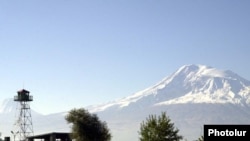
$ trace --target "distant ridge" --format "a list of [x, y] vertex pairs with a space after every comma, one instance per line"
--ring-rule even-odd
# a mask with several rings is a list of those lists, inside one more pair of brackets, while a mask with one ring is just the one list
[[4, 114], [11, 113], [12, 113], [16, 111], [16, 106], [17, 108], [16, 104], [18, 103], [14, 102], [14, 99], [10, 98], [8, 99], [4, 99], [1, 103], [0, 108], [0, 112], [1, 114], [6, 113]]

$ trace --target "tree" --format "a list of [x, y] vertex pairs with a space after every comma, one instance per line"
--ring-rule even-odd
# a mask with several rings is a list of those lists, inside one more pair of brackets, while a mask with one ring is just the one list
[[140, 137], [140, 141], [180, 141], [183, 137], [180, 135], [178, 135], [179, 130], [178, 129], [174, 127], [174, 123], [171, 123], [171, 121], [169, 117], [167, 116], [165, 112], [162, 112], [160, 116], [157, 117], [156, 115], [149, 115], [149, 116], [144, 123], [144, 120], [141, 124], [139, 133]]
[[97, 115], [89, 113], [88, 111], [82, 108], [78, 109], [74, 109], [69, 112], [66, 116], [65, 118], [70, 125], [71, 122], [72, 126], [72, 132], [71, 137], [77, 141], [110, 141], [111, 139], [111, 135], [107, 126], [106, 122], [104, 122], [100, 121]]
[[197, 141], [204, 141], [204, 136], [200, 136]]

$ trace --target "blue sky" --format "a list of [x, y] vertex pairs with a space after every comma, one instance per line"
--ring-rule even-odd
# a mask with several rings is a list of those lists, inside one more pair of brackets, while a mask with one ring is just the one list
[[182, 66], [188, 64], [202, 64], [225, 70], [229, 69], [250, 80], [250, 68], [249, 64], [250, 56], [250, 2], [246, 0], [212, 0], [208, 1], [202, 0], [159, 0], [155, 1], [149, 0], [110, 0], [106, 1], [98, 0], [94, 1], [86, 0], [1, 0], [0, 5], [0, 87], [1, 91], [0, 99], [12, 98], [18, 90], [24, 88], [30, 91], [34, 98], [32, 104], [33, 108], [45, 114], [69, 110], [75, 107], [83, 107], [94, 104], [104, 103], [130, 95], [156, 83]]

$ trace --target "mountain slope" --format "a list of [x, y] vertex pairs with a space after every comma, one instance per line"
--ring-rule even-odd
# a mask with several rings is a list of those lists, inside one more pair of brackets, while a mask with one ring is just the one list
[[[248, 81], [234, 73], [230, 71], [222, 71], [211, 67], [203, 66], [189, 65], [191, 66], [185, 66], [181, 68], [173, 75], [173, 79], [171, 83], [175, 84], [180, 85], [183, 90], [182, 95], [176, 97], [172, 97], [171, 100], [167, 100], [159, 104], [167, 104], [190, 103], [225, 103], [246, 104], [250, 104], [250, 81]], [[168, 87], [174, 87], [170, 84], [168, 84]]]
[[[10, 98], [6, 99], [1, 102], [0, 103], [0, 133], [4, 136], [8, 136], [12, 135], [10, 134], [13, 129], [15, 129], [14, 123], [17, 121], [19, 114], [19, 110], [20, 106], [18, 102], [14, 101], [14, 99], [13, 98]], [[31, 110], [31, 114], [33, 119], [40, 119], [41, 116], [42, 118], [42, 114], [40, 114], [32, 109]]]
[[[215, 123], [242, 124], [250, 123], [250, 109], [249, 105], [250, 87], [250, 82], [231, 71], [225, 71], [202, 65], [185, 65], [172, 74], [153, 86], [132, 95], [106, 104], [88, 107], [91, 112], [96, 112], [101, 117], [109, 123], [115, 133], [120, 135], [113, 140], [128, 140], [132, 138], [137, 141], [138, 137], [137, 131], [138, 132], [140, 124], [149, 114], [159, 114], [163, 111], [166, 111], [178, 128], [180, 128], [180, 132], [189, 140], [196, 140], [202, 133], [202, 128], [203, 124]], [[132, 136], [127, 137], [129, 132]], [[123, 134], [124, 131], [127, 134]]]
[[96, 106], [88, 107], [92, 112], [99, 112], [107, 109], [113, 107], [119, 108], [123, 108], [131, 104], [135, 103], [139, 103], [143, 105], [154, 105], [173, 104], [196, 103], [232, 103], [246, 105], [250, 104], [250, 81], [249, 81], [230, 71], [224, 71], [220, 70], [210, 67], [202, 65], [185, 65], [179, 69], [174, 73], [168, 77], [167, 77], [155, 85], [132, 95], [119, 100], [108, 103], [101, 105]]
[[[101, 120], [103, 120], [107, 122], [113, 136], [112, 141], [125, 141], [129, 140], [134, 141], [138, 140], [138, 132], [140, 127], [140, 123], [147, 118], [149, 114], [159, 114], [163, 111], [166, 111], [182, 135], [189, 141], [197, 139], [203, 132], [202, 128], [204, 124], [250, 124], [250, 82], [231, 71], [219, 70], [215, 68], [202, 65], [186, 65], [181, 67], [172, 74], [153, 86], [145, 89], [127, 97], [118, 100], [103, 104], [86, 107], [90, 112], [98, 114]], [[33, 118], [34, 128], [35, 134], [38, 134], [55, 131], [68, 132], [70, 129], [65, 120], [64, 117], [66, 113], [57, 113], [49, 115], [38, 115]], [[0, 108], [0, 113], [1, 117], [13, 109], [9, 107], [13, 104], [6, 102]], [[5, 123], [0, 123], [0, 131], [5, 131]]]

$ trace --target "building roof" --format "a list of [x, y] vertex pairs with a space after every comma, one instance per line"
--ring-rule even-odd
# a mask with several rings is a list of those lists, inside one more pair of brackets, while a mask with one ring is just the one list
[[52, 133], [48, 133], [37, 135], [26, 137], [29, 139], [41, 139], [48, 138], [52, 135], [56, 137], [57, 138], [69, 138], [70, 137], [70, 133], [62, 132], [50, 132]]
[[20, 94], [18, 93], [22, 94], [31, 93], [27, 90], [23, 89], [20, 90], [16, 93]]

